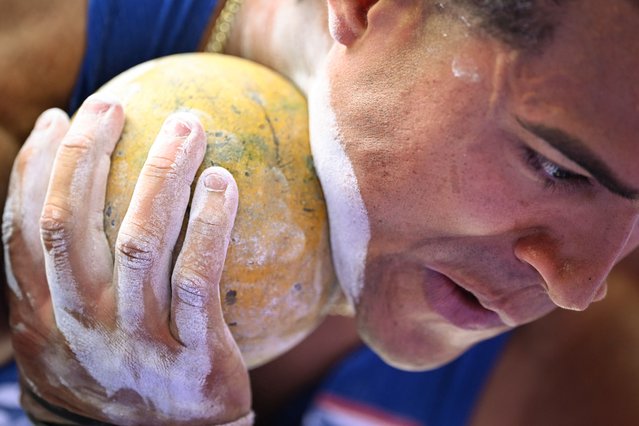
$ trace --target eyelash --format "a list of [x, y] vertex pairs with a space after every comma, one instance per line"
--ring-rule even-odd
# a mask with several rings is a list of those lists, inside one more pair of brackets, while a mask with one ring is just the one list
[[587, 177], [573, 173], [561, 167], [530, 148], [524, 146], [524, 159], [527, 165], [538, 175], [543, 179], [545, 188], [550, 189], [554, 189], [561, 188], [571, 190], [593, 185]]

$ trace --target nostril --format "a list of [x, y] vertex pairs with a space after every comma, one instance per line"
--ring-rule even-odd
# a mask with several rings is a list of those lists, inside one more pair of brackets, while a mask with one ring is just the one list
[[578, 304], [573, 301], [568, 301], [551, 293], [549, 293], [550, 298], [555, 305], [560, 308], [573, 311], [583, 311], [585, 308]]
[[585, 311], [595, 300], [595, 292], [591, 291], [587, 291], [577, 288], [570, 289], [564, 288], [553, 288], [548, 294], [553, 303], [560, 308], [573, 311]]
[[601, 286], [600, 285], [593, 299], [593, 302], [597, 302], [602, 300], [606, 297], [608, 288], [607, 282], [603, 282]]
[[[602, 256], [598, 253], [598, 258], [590, 250], [599, 251], [599, 247], [590, 247], [572, 244], [566, 235], [564, 240], [560, 240], [542, 231], [527, 235], [517, 240], [514, 247], [514, 254], [517, 259], [533, 268], [541, 278], [540, 283], [553, 303], [557, 306], [568, 310], [583, 311], [593, 302], [603, 299], [606, 293], [606, 287], [604, 279], [610, 271], [618, 254], [612, 253], [614, 257]], [[589, 239], [588, 244], [594, 243]], [[567, 251], [568, 247], [573, 250]]]
[[562, 261], [563, 257], [559, 251], [559, 241], [551, 236], [546, 232], [536, 230], [534, 233], [524, 236], [517, 240], [513, 249], [514, 254], [517, 259], [523, 263], [528, 264], [541, 278], [540, 283], [546, 292], [550, 293], [551, 280], [555, 280], [559, 274], [567, 271], [570, 267], [569, 262]]

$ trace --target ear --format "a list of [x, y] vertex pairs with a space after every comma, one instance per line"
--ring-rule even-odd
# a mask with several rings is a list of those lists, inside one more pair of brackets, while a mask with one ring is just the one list
[[368, 26], [367, 17], [368, 11], [379, 0], [327, 0], [328, 4], [329, 20], [329, 27], [331, 35], [336, 41], [346, 46], [350, 45], [358, 39], [364, 32]]

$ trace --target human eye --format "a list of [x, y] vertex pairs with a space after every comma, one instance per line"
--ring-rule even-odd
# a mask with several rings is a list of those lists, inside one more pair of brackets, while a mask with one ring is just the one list
[[524, 159], [526, 163], [543, 181], [546, 188], [556, 188], [558, 185], [564, 188], [569, 189], [593, 185], [588, 177], [572, 172], [560, 166], [532, 149], [528, 147], [524, 147]]

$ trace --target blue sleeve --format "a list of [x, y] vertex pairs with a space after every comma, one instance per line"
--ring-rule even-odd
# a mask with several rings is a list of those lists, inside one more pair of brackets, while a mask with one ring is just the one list
[[0, 367], [0, 425], [23, 426], [28, 426], [32, 424], [20, 406], [20, 390], [18, 382], [18, 372], [16, 363], [13, 361], [8, 364]]
[[282, 421], [277, 424], [300, 424], [296, 416], [302, 413], [304, 425], [333, 426], [347, 424], [375, 424], [411, 426], [464, 426], [470, 423], [472, 413], [485, 385], [501, 355], [508, 340], [509, 334], [504, 334], [480, 343], [455, 360], [437, 369], [424, 372], [408, 372], [398, 370], [386, 364], [368, 348], [363, 348], [341, 362], [312, 393], [309, 401], [297, 401], [301, 406], [287, 407], [296, 411], [282, 413]]
[[68, 107], [70, 113], [74, 112], [85, 98], [94, 92], [102, 85], [123, 71], [150, 59], [176, 53], [187, 52], [196, 50], [215, 9], [217, 0], [89, 0], [88, 9], [85, 56]]

